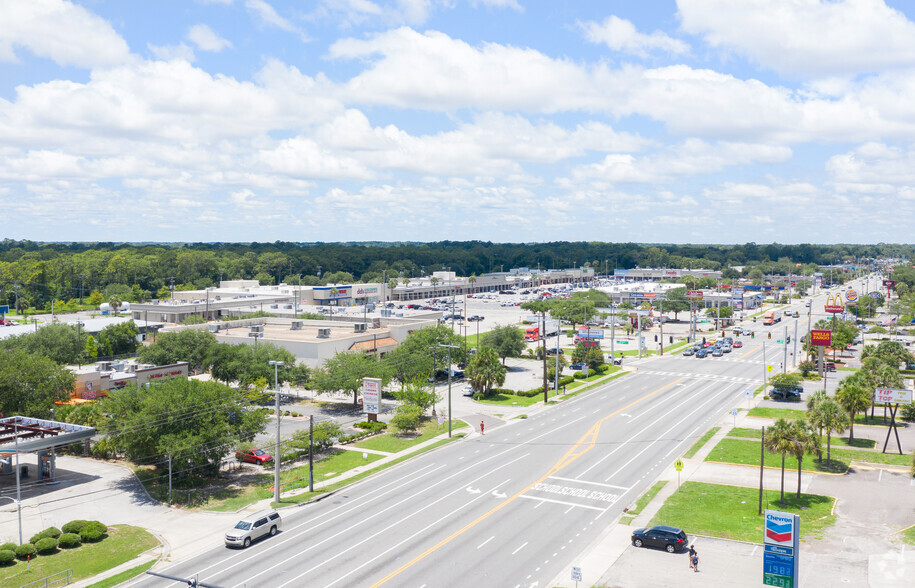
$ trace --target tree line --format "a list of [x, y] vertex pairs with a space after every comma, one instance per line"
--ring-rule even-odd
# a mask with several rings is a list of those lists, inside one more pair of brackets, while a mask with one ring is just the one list
[[6, 239], [0, 242], [0, 303], [19, 308], [49, 309], [53, 300], [59, 307], [86, 303], [95, 291], [94, 305], [115, 296], [125, 301], [142, 301], [167, 295], [172, 288], [180, 290], [206, 288], [226, 279], [255, 279], [264, 284], [287, 283], [313, 285], [362, 281], [378, 282], [427, 275], [445, 268], [467, 276], [519, 267], [542, 268], [592, 266], [599, 272], [640, 267], [702, 268], [722, 271], [734, 266], [744, 267], [742, 274], [731, 269], [735, 277], [756, 270], [766, 273], [798, 273], [797, 264], [820, 265], [878, 257], [912, 257], [914, 247], [905, 245], [792, 245], [747, 243], [743, 245], [652, 245], [594, 242], [509, 243], [443, 241], [431, 243], [187, 243], [150, 244], [100, 243], [44, 243]]

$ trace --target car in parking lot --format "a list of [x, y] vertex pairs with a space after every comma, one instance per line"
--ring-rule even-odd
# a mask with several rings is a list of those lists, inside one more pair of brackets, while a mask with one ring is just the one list
[[678, 528], [664, 525], [659, 525], [649, 528], [641, 528], [634, 531], [631, 537], [632, 544], [636, 547], [654, 547], [663, 548], [670, 553], [674, 553], [683, 549], [687, 546], [687, 535], [683, 530]]
[[225, 542], [226, 546], [247, 548], [255, 541], [268, 535], [273, 536], [282, 529], [282, 518], [276, 510], [270, 510], [257, 513], [242, 519], [229, 531], [225, 535]]
[[743, 343], [739, 340], [738, 340], [734, 342], [732, 346], [734, 348], [741, 348], [743, 347]]
[[781, 390], [773, 388], [768, 392], [771, 399], [781, 399], [785, 400], [798, 399], [801, 397], [801, 393], [803, 393], [803, 386], [797, 385], [785, 390]]
[[587, 366], [587, 364], [583, 362], [579, 362], [570, 365], [570, 368], [575, 371], [580, 371], [584, 370]]
[[697, 351], [693, 348], [688, 348], [684, 350], [682, 355], [685, 356], [691, 356], [695, 354]]
[[484, 317], [477, 315], [472, 315], [466, 320], [473, 322], [480, 321], [484, 320]]

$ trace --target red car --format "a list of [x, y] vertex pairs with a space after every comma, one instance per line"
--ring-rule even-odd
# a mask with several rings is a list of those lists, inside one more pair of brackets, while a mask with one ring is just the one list
[[249, 449], [251, 450], [239, 451], [236, 452], [236, 457], [239, 461], [247, 463], [261, 464], [262, 465], [267, 463], [273, 461], [272, 456], [260, 449]]
[[732, 346], [734, 348], [741, 348], [743, 345], [741, 341], [737, 340], [736, 342], [735, 340]]

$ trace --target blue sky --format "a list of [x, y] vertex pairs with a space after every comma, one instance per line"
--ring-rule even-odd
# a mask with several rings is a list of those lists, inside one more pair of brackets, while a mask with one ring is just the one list
[[164, 241], [579, 240], [699, 243], [906, 242], [915, 216], [915, 16], [911, 3], [858, 0], [529, 1], [525, 0], [157, 0], [2, 0], [0, 8], [0, 196], [4, 222], [0, 236], [38, 240]]

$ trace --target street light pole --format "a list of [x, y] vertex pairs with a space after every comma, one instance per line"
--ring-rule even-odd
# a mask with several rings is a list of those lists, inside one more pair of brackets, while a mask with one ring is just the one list
[[[448, 434], [450, 439], [452, 435], [452, 420], [451, 397], [452, 371], [451, 362], [451, 348], [457, 349], [461, 346], [441, 344], [441, 343], [437, 346], [448, 348], [447, 354], [447, 364], [446, 368], [448, 373]], [[435, 374], [433, 372], [433, 393], [434, 391]]]
[[283, 361], [271, 361], [267, 362], [275, 368], [275, 384], [274, 389], [276, 418], [277, 416], [276, 445], [274, 459], [274, 502], [280, 502], [280, 472], [281, 450], [281, 425], [280, 396], [278, 386], [278, 367], [284, 365]]
[[16, 498], [18, 515], [19, 535], [19, 545], [23, 544], [21, 513], [21, 498], [20, 475], [20, 460], [18, 446], [18, 424], [14, 422], [14, 439], [16, 458], [16, 490], [17, 494]]

